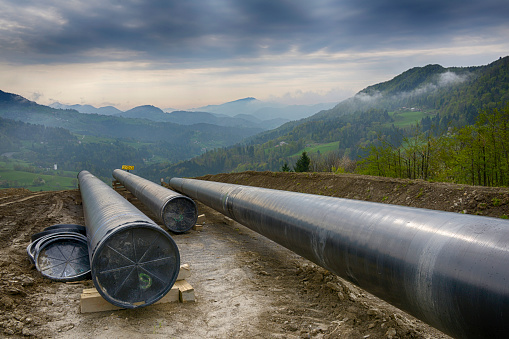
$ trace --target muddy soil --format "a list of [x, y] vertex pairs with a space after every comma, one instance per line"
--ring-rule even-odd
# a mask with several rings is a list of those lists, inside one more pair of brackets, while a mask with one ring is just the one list
[[[73, 283], [54, 282], [42, 277], [28, 260], [26, 249], [31, 235], [52, 224], [63, 223], [84, 224], [82, 207], [79, 203], [79, 190], [32, 193], [23, 189], [7, 189], [0, 192], [0, 337], [71, 338], [123, 338], [128, 337], [173, 338], [448, 338], [447, 336], [280, 246], [200, 204], [199, 209], [205, 216], [205, 225], [201, 231], [191, 231], [181, 235], [172, 235], [179, 247], [182, 262], [190, 265], [192, 274], [188, 281], [195, 288], [196, 302], [158, 304], [139, 309], [80, 314], [79, 300], [82, 289], [93, 287], [92, 281]], [[509, 216], [509, 190], [348, 175], [246, 172], [237, 174], [225, 174], [202, 177], [204, 179], [411, 206], [501, 217]], [[143, 207], [133, 200], [134, 204], [150, 215]]]

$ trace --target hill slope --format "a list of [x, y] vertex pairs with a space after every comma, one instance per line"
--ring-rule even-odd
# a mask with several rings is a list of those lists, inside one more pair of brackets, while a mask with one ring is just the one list
[[279, 170], [284, 162], [295, 162], [294, 156], [308, 145], [338, 142], [337, 150], [339, 158], [345, 156], [354, 159], [363, 156], [371, 143], [380, 138], [398, 146], [409, 132], [410, 123], [399, 124], [393, 112], [401, 110], [405, 113], [411, 113], [415, 110], [421, 113], [414, 116], [413, 124], [420, 123], [422, 118], [427, 129], [435, 128], [435, 133], [441, 133], [451, 127], [473, 124], [482, 109], [502, 109], [509, 100], [509, 57], [505, 57], [485, 66], [461, 68], [447, 68], [437, 65], [413, 68], [386, 82], [367, 87], [352, 98], [345, 100], [329, 110], [322, 111], [308, 118], [287, 123], [276, 129], [259, 134], [246, 140], [243, 144], [205, 154], [193, 160], [166, 167], [160, 165], [152, 169], [147, 169], [146, 176], [154, 172], [168, 176], [182, 175], [191, 176], [222, 172], [253, 170]]

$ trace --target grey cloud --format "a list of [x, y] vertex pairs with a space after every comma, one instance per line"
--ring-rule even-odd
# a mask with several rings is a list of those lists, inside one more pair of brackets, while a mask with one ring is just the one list
[[295, 48], [304, 53], [313, 52], [324, 48], [331, 51], [358, 50], [393, 47], [404, 44], [447, 43], [458, 34], [497, 34], [496, 27], [508, 27], [509, 2], [502, 0], [475, 1], [471, 0], [413, 0], [347, 0], [343, 1], [325, 0], [220, 0], [200, 1], [196, 0], [98, 1], [91, 0], [78, 3], [59, 0], [44, 2], [33, 0], [19, 4], [19, 1], [3, 1], [3, 19], [9, 20], [11, 26], [3, 29], [0, 41], [1, 58], [25, 62], [74, 62], [111, 60], [120, 56], [107, 53], [90, 53], [90, 51], [125, 51], [125, 59], [132, 58], [168, 62], [229, 60], [234, 58], [267, 54], [280, 54]]

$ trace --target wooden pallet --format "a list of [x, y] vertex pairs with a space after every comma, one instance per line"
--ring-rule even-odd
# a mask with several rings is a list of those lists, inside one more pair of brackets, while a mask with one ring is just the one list
[[[186, 280], [190, 275], [189, 265], [185, 264], [180, 266], [180, 268], [176, 283], [166, 295], [154, 304], [173, 302], [195, 302], [195, 297], [194, 289]], [[104, 311], [118, 310], [123, 308], [111, 304], [103, 298], [95, 288], [89, 288], [82, 291], [80, 302], [80, 309], [81, 313], [99, 312]]]

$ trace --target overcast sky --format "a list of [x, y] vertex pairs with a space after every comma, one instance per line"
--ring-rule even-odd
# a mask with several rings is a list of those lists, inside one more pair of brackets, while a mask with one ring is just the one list
[[0, 90], [18, 94], [42, 104], [49, 104], [56, 101], [66, 104], [91, 104], [97, 107], [113, 105], [123, 110], [148, 103], [160, 107], [188, 108], [221, 103], [246, 97], [290, 103], [307, 104], [322, 102], [338, 102], [375, 83], [386, 81], [412, 67], [438, 63], [445, 67], [485, 65], [509, 54], [509, 0], [221, 0], [0, 0]]

